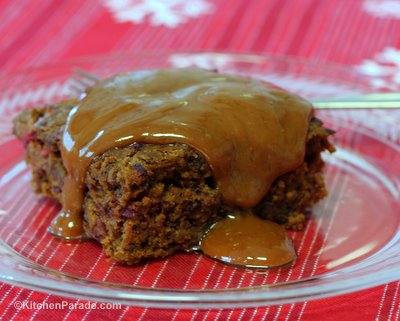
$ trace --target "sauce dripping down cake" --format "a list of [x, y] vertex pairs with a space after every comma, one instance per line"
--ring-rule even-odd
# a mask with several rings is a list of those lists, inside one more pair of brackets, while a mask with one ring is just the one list
[[60, 201], [63, 209], [52, 225], [53, 234], [72, 239], [86, 233], [100, 242], [108, 255], [116, 261], [131, 264], [146, 258], [167, 256], [177, 250], [190, 248], [199, 243], [210, 226], [232, 213], [243, 212], [276, 222], [288, 228], [301, 229], [305, 219], [305, 211], [326, 194], [322, 173], [323, 162], [319, 154], [324, 150], [334, 151], [328, 140], [331, 131], [323, 127], [321, 122], [313, 116], [313, 108], [307, 101], [272, 85], [256, 80], [215, 73], [195, 68], [182, 68], [132, 72], [118, 75], [100, 82], [88, 90], [81, 100], [71, 100], [25, 112], [15, 119], [14, 132], [26, 145], [28, 162], [32, 165], [35, 190]]

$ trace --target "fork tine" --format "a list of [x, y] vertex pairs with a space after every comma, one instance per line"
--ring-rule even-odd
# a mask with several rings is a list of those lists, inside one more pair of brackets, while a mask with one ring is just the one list
[[80, 68], [76, 67], [73, 70], [74, 74], [82, 76], [82, 78], [90, 80], [93, 82], [97, 82], [100, 81], [100, 78], [94, 74], [88, 72]]
[[87, 87], [90, 87], [94, 85], [101, 80], [100, 79], [100, 78], [95, 75], [88, 72], [82, 69], [78, 68], [74, 68], [73, 71], [73, 76], [71, 80], [70, 87], [69, 85], [71, 95], [75, 96], [79, 95], [85, 91]]

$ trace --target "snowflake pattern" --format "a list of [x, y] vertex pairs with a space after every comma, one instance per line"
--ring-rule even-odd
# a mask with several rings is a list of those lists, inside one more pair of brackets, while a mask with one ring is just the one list
[[400, 50], [392, 47], [386, 47], [383, 51], [379, 53], [372, 59], [367, 59], [362, 62], [356, 69], [363, 74], [369, 76], [371, 80], [371, 84], [374, 88], [382, 90], [387, 90], [396, 91], [400, 90]]
[[217, 71], [223, 70], [226, 72], [231, 66], [231, 62], [227, 58], [226, 54], [210, 53], [189, 54], [181, 53], [177, 53], [179, 54], [174, 54], [169, 57], [169, 61], [173, 67], [181, 68], [194, 66], [205, 69], [210, 70], [219, 70]]
[[[371, 59], [364, 60], [360, 65], [356, 66], [357, 71], [369, 77], [371, 86], [377, 91], [400, 91], [400, 50], [392, 47], [386, 47], [383, 51], [377, 54]], [[342, 112], [336, 112], [335, 116], [350, 119], [355, 115], [353, 113], [357, 114], [362, 121], [363, 126], [375, 132], [377, 132], [388, 139], [395, 142], [400, 142], [400, 129], [398, 125], [400, 122], [400, 109], [394, 110], [369, 110], [351, 111], [347, 110]]]
[[400, 0], [365, 0], [363, 3], [363, 9], [370, 14], [377, 17], [384, 18], [395, 18], [400, 19]]
[[190, 18], [194, 18], [201, 15], [212, 13], [214, 6], [206, 0], [102, 0], [103, 4], [111, 11], [118, 22], [124, 22], [143, 23], [148, 19], [149, 23], [154, 26], [164, 25], [170, 28], [174, 28], [183, 23], [187, 22]]

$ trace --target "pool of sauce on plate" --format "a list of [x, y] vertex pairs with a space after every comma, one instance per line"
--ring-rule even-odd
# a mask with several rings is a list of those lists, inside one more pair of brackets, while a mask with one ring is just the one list
[[312, 106], [301, 98], [264, 82], [192, 68], [174, 68], [126, 73], [100, 82], [88, 90], [69, 114], [62, 140], [61, 153], [67, 173], [63, 188], [62, 211], [53, 221], [50, 231], [55, 235], [70, 239], [83, 236], [82, 207], [85, 191], [85, 177], [88, 166], [94, 157], [113, 147], [123, 147], [134, 142], [159, 144], [182, 143], [192, 146], [202, 153], [211, 167], [215, 181], [226, 204], [242, 208], [251, 208], [258, 204], [268, 191], [273, 181], [279, 176], [298, 167], [303, 162], [308, 125], [312, 114]]
[[262, 219], [249, 211], [242, 213], [237, 213], [230, 215], [214, 224], [204, 236], [200, 243], [200, 249], [202, 253], [209, 257], [219, 261], [233, 265], [255, 268], [264, 268], [279, 267], [293, 262], [296, 258], [296, 254], [291, 240], [282, 226], [270, 221]]

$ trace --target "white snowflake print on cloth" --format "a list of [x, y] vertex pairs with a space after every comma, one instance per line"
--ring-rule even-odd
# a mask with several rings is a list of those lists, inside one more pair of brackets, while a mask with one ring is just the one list
[[148, 20], [151, 25], [156, 26], [164, 25], [171, 28], [175, 28], [180, 24], [187, 22], [190, 18], [194, 18], [204, 14], [209, 14], [213, 12], [214, 6], [206, 0], [102, 0], [102, 3], [111, 11], [118, 22], [125, 22], [142, 23]]
[[363, 9], [370, 14], [377, 17], [384, 18], [395, 18], [400, 19], [400, 0], [365, 0], [363, 3]]
[[[373, 92], [388, 91], [400, 91], [400, 49], [390, 47], [386, 47], [383, 51], [377, 54], [371, 59], [364, 60], [360, 65], [356, 66], [356, 70], [370, 80], [370, 84]], [[346, 119], [359, 119], [361, 124], [372, 131], [378, 133], [391, 141], [400, 143], [400, 128], [398, 125], [400, 122], [400, 109], [389, 110], [377, 109], [371, 110], [363, 110], [353, 111], [349, 110], [341, 111], [335, 111], [335, 117]]]
[[391, 47], [387, 47], [381, 52], [377, 54], [371, 59], [367, 59], [363, 61], [360, 65], [356, 67], [359, 72], [370, 77], [371, 81], [371, 85], [377, 89], [382, 89], [396, 91], [400, 90], [400, 49], [395, 48]]
[[197, 67], [209, 70], [215, 70], [219, 71], [223, 70], [226, 72], [232, 65], [232, 61], [226, 58], [230, 56], [224, 54], [212, 53], [205, 53], [193, 54], [177, 53], [179, 54], [174, 54], [169, 57], [169, 61], [173, 67], [177, 67], [180, 68], [196, 66]]

